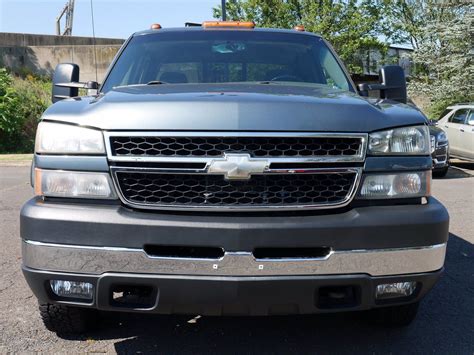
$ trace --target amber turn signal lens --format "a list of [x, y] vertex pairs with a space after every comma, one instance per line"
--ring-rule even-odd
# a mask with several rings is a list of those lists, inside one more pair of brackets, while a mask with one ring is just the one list
[[248, 22], [232, 21], [206, 21], [202, 23], [202, 27], [206, 28], [211, 27], [227, 27], [250, 28], [254, 28], [256, 23], [252, 22]]
[[35, 168], [34, 190], [36, 196], [41, 196], [42, 194], [42, 183], [41, 174], [41, 170], [37, 168]]

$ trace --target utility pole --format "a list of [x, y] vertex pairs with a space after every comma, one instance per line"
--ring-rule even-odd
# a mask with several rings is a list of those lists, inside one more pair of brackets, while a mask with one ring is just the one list
[[222, 17], [222, 21], [226, 21], [226, 0], [221, 0]]
[[[59, 15], [56, 19], [56, 34], [58, 35], [67, 36], [71, 36], [72, 34], [73, 19], [74, 9], [74, 1], [76, 0], [68, 0], [68, 1], [61, 11]], [[64, 15], [66, 16], [65, 21], [65, 26], [64, 31], [61, 31], [61, 27], [60, 22], [62, 18]]]

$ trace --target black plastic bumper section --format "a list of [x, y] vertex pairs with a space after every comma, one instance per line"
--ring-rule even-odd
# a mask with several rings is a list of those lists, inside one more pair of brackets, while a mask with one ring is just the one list
[[111, 246], [133, 248], [142, 248], [146, 245], [218, 247], [228, 251], [252, 251], [258, 248], [267, 248], [290, 247], [294, 248], [329, 247], [336, 250], [373, 249], [421, 247], [445, 243], [448, 237], [449, 216], [445, 208], [435, 198], [429, 198], [426, 205], [405, 205], [357, 207], [347, 211], [331, 210], [330, 214], [276, 216], [271, 213], [255, 215], [163, 213], [136, 211], [117, 205], [106, 205], [78, 203], [64, 203], [44, 202], [38, 199], [32, 199], [26, 203], [21, 212], [21, 235], [23, 239], [49, 243], [95, 246]]
[[[64, 303], [110, 311], [145, 312], [167, 314], [236, 315], [265, 315], [322, 313], [327, 312], [364, 310], [377, 307], [415, 302], [423, 297], [433, 286], [443, 270], [429, 273], [382, 277], [372, 277], [363, 274], [357, 275], [270, 277], [223, 277], [173, 276], [130, 274], [107, 274], [96, 276], [47, 272], [23, 268], [23, 272], [29, 285], [41, 303]], [[48, 281], [53, 279], [58, 280], [74, 280], [92, 283], [95, 288], [95, 296], [91, 302], [70, 302], [53, 295]], [[414, 294], [410, 297], [381, 302], [375, 300], [375, 289], [378, 284], [402, 281], [416, 281], [418, 286]], [[125, 294], [132, 296], [128, 301]]]

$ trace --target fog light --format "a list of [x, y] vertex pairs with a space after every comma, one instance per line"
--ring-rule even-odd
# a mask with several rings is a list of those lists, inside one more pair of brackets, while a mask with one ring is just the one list
[[59, 280], [50, 280], [51, 289], [58, 297], [76, 298], [88, 300], [92, 300], [93, 296], [94, 287], [91, 283], [75, 281]]
[[376, 292], [376, 296], [375, 294], [376, 299], [390, 299], [400, 297], [406, 297], [411, 296], [414, 292], [416, 288], [417, 283], [413, 281], [409, 282], [403, 282], [384, 284], [377, 285]]

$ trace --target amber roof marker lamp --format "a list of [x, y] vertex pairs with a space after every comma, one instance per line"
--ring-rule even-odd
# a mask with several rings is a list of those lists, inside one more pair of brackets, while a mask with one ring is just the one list
[[236, 21], [205, 21], [201, 24], [203, 28], [255, 28], [255, 23], [250, 21], [246, 22]]
[[299, 31], [303, 32], [305, 31], [305, 27], [302, 25], [297, 25], [293, 28], [295, 31]]
[[154, 25], [153, 23], [150, 27], [150, 29], [154, 30], [158, 30], [162, 28], [162, 26], [160, 24], [156, 23]]

